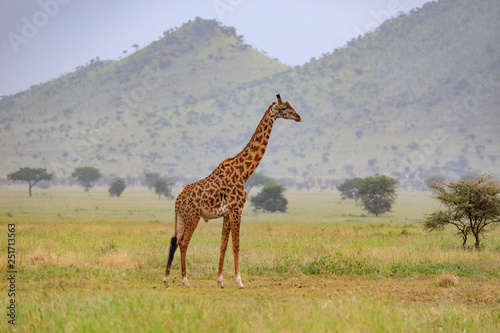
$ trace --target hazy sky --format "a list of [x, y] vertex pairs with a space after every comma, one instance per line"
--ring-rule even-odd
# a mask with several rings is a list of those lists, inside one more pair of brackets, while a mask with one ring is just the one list
[[299, 65], [345, 44], [350, 39], [373, 29], [390, 16], [421, 6], [430, 0], [346, 0], [342, 1], [324, 0], [301, 1], [287, 0], [120, 0], [0, 0], [0, 96], [13, 94], [27, 89], [32, 85], [47, 81], [69, 72], [97, 57], [102, 60], [117, 59], [123, 55], [123, 51], [133, 52], [132, 44], [137, 44], [142, 48], [163, 35], [163, 31], [176, 27], [196, 17], [215, 19], [227, 26], [235, 27], [238, 35], [243, 35], [246, 43], [289, 65]]

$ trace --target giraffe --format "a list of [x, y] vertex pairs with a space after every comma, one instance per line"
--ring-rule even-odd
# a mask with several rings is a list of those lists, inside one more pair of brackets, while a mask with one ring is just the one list
[[244, 188], [244, 184], [257, 167], [262, 159], [267, 147], [274, 122], [279, 118], [290, 119], [301, 123], [301, 118], [287, 101], [283, 103], [278, 93], [277, 101], [271, 104], [264, 115], [249, 142], [239, 154], [220, 163], [216, 169], [207, 177], [197, 182], [187, 185], [175, 200], [175, 233], [171, 239], [170, 244], [168, 260], [163, 280], [165, 287], [168, 287], [171, 266], [176, 249], [180, 247], [181, 259], [182, 283], [185, 287], [190, 287], [187, 277], [186, 268], [186, 253], [191, 238], [201, 218], [206, 222], [212, 219], [223, 217], [223, 224], [221, 240], [219, 267], [217, 281], [219, 288], [224, 288], [223, 281], [223, 268], [225, 253], [227, 248], [229, 236], [231, 233], [235, 269], [236, 283], [240, 289], [244, 289], [241, 278], [239, 263], [239, 236], [242, 211], [247, 198], [247, 194]]

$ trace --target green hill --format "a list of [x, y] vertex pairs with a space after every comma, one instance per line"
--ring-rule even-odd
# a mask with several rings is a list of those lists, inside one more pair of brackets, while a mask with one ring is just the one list
[[430, 175], [439, 174], [452, 178], [472, 170], [497, 173], [500, 154], [498, 125], [500, 97], [500, 6], [494, 1], [482, 0], [470, 1], [443, 0], [426, 4], [423, 8], [387, 21], [374, 31], [351, 41], [346, 46], [307, 64], [291, 68], [265, 56], [244, 43], [233, 28], [221, 26], [212, 20], [196, 19], [120, 61], [101, 61], [97, 59], [73, 72], [15, 95], [0, 99], [0, 147], [4, 160], [0, 167], [0, 176], [24, 166], [46, 167], [60, 179], [67, 178], [75, 166], [92, 165], [111, 176], [140, 177], [144, 171], [154, 171], [188, 181], [206, 176], [220, 161], [238, 153], [248, 141], [260, 118], [277, 93], [290, 102], [302, 117], [301, 124], [278, 121], [259, 171], [299, 187], [329, 188], [344, 178], [379, 173], [399, 177], [403, 186], [421, 187], [422, 181]]
[[[303, 115], [304, 124], [311, 124], [306, 132], [311, 134], [304, 140], [315, 143], [304, 152], [312, 167], [306, 178], [329, 174], [334, 177], [363, 176], [375, 173], [391, 174], [401, 179], [403, 183], [418, 187], [431, 174], [441, 174], [452, 178], [473, 170], [498, 173], [496, 164], [500, 153], [498, 124], [500, 100], [500, 6], [495, 1], [443, 1], [427, 3], [422, 9], [386, 22], [374, 32], [353, 40], [346, 47], [296, 70], [285, 91], [294, 90], [291, 101], [304, 97], [304, 109], [315, 110], [313, 121], [309, 123]], [[492, 80], [497, 83], [484, 83]]]
[[[183, 177], [195, 177], [204, 159], [213, 164], [223, 156], [215, 156], [212, 161], [200, 148], [200, 144], [213, 153], [232, 144], [228, 140], [235, 140], [238, 131], [234, 121], [242, 121], [239, 116], [249, 110], [243, 106], [236, 111], [229, 108], [238, 97], [232, 92], [240, 87], [255, 85], [287, 67], [259, 53], [239, 40], [233, 28], [221, 27], [214, 21], [196, 19], [169, 33], [162, 39], [120, 61], [94, 61], [72, 73], [32, 88], [26, 92], [1, 99], [2, 119], [1, 150], [7, 161], [2, 164], [2, 175], [19, 165], [39, 164], [48, 167], [62, 177], [69, 175], [75, 166], [89, 164], [101, 168], [104, 172], [128, 176], [139, 176], [146, 170], [159, 171], [172, 175], [183, 170]], [[227, 136], [221, 136], [216, 146], [207, 139], [217, 137], [219, 130], [227, 130]], [[194, 148], [192, 154], [187, 153]]]

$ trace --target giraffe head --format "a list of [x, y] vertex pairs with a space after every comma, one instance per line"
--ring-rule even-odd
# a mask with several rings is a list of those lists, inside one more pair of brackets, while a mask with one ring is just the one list
[[295, 120], [297, 122], [301, 122], [301, 118], [297, 113], [291, 106], [288, 101], [287, 101], [283, 103], [279, 94], [275, 95], [277, 96], [278, 102], [273, 102], [273, 103], [270, 110], [273, 117], [276, 119], [280, 118], [289, 119]]

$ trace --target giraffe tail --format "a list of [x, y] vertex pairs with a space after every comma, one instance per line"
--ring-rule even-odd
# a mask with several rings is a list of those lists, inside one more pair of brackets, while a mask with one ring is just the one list
[[173, 237], [171, 238], [170, 245], [168, 261], [167, 266], [171, 266], [174, 256], [176, 250], [178, 245], [177, 242], [177, 227], [178, 213], [177, 204], [175, 207], [175, 233]]
[[167, 266], [171, 266], [174, 256], [175, 252], [177, 248], [177, 237], [175, 236], [171, 238], [169, 254]]

